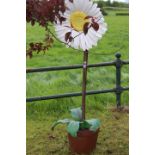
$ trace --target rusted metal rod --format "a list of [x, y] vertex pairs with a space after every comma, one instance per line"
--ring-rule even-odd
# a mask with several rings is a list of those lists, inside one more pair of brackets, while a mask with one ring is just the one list
[[87, 72], [88, 58], [88, 50], [87, 50], [83, 52], [83, 74], [82, 89], [82, 120], [85, 120], [85, 114], [86, 100], [86, 90], [87, 76]]

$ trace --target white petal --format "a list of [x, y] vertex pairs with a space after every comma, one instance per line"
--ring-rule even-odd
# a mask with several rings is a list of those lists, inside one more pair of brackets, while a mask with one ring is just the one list
[[74, 5], [72, 4], [74, 3], [72, 3], [68, 0], [65, 1], [66, 3], [67, 8], [71, 11], [74, 11], [75, 9]]
[[103, 16], [100, 10], [98, 10], [94, 15], [95, 17], [100, 18]]
[[97, 8], [97, 4], [95, 4], [97, 3], [93, 4], [92, 8], [91, 8], [88, 13], [91, 17], [92, 16], [95, 14]]
[[55, 25], [55, 29], [56, 33], [58, 31], [63, 31], [67, 28], [62, 26], [57, 25], [56, 27]]
[[89, 43], [90, 48], [92, 48], [93, 43], [89, 36], [88, 35], [87, 33], [86, 38], [88, 45]]
[[81, 3], [82, 8], [81, 6], [80, 10], [85, 12], [86, 8], [87, 10], [88, 4], [89, 2], [90, 4], [89, 0], [83, 0], [82, 5]]
[[72, 33], [72, 37], [74, 38], [73, 43], [73, 47], [77, 49], [79, 48], [79, 35], [78, 37], [79, 33], [79, 32], [73, 30]]
[[76, 10], [80, 10], [80, 9], [82, 5], [81, 1], [82, 2], [83, 1], [78, 0], [74, 0], [73, 2], [75, 9]]
[[65, 42], [65, 40], [64, 36], [60, 38], [59, 36], [60, 41]]
[[99, 34], [92, 28], [89, 29], [89, 30], [93, 35], [99, 37], [97, 38], [101, 38], [103, 36]]
[[62, 33], [63, 34], [68, 31], [72, 31], [70, 30], [72, 29], [64, 26], [60, 26], [62, 27], [56, 28], [56, 32], [58, 33]]
[[78, 0], [79, 3], [78, 10], [83, 11], [84, 11], [85, 6], [86, 2], [83, 1], [85, 0]]
[[98, 33], [101, 35], [103, 35], [105, 31], [101, 29], [97, 31], [99, 32]]
[[89, 15], [89, 12], [93, 5], [93, 3], [94, 2], [90, 1], [89, 2], [86, 9], [84, 10], [83, 11]]
[[72, 36], [73, 38], [78, 36], [79, 34], [80, 33], [74, 30], [72, 32]]
[[66, 33], [71, 31], [71, 29], [66, 27], [64, 28], [63, 26], [61, 27], [65, 29], [61, 29], [61, 31], [59, 27], [59, 30], [56, 31], [58, 37], [62, 42], [62, 40], [65, 41], [65, 35]]
[[105, 26], [101, 25], [100, 26], [100, 27], [98, 31], [98, 33], [102, 34], [103, 35], [107, 30], [107, 28]]
[[100, 24], [100, 23], [104, 23], [104, 20], [103, 15], [102, 17], [97, 19], [97, 23]]
[[74, 42], [73, 45], [74, 48], [78, 49], [80, 44], [80, 40], [79, 39], [81, 38], [77, 37], [76, 37], [73, 42]]
[[82, 50], [83, 48], [84, 52], [86, 50], [86, 46], [84, 41], [84, 37], [82, 33], [80, 36], [80, 46]]
[[65, 19], [66, 18], [69, 18], [70, 16], [70, 11], [67, 12], [67, 10], [64, 14]]
[[65, 37], [64, 33], [58, 32], [57, 31], [58, 38], [60, 38], [64, 37], [65, 39]]
[[82, 35], [85, 37], [83, 37], [85, 42], [86, 48], [86, 49], [90, 49], [92, 46], [89, 42], [86, 36], [87, 35]]
[[83, 41], [85, 45], [85, 50], [88, 49], [89, 49], [89, 44], [87, 42], [85, 35], [83, 33]]
[[96, 16], [96, 14], [100, 13], [100, 8], [96, 8], [95, 11], [94, 15]]
[[88, 36], [92, 42], [92, 45], [97, 45], [98, 38], [95, 36], [89, 31], [87, 35], [88, 35]]

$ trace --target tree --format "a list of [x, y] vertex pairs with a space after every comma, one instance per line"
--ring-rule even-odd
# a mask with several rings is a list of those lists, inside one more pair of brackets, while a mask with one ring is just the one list
[[45, 40], [42, 42], [33, 42], [29, 44], [26, 55], [30, 57], [30, 59], [33, 55], [33, 52], [37, 52], [38, 53], [42, 51], [44, 51], [44, 52], [52, 45], [53, 41], [53, 37], [56, 37], [52, 33], [49, 28], [49, 25], [54, 23], [55, 22], [60, 21], [60, 23], [66, 19], [60, 15], [61, 13], [65, 12], [66, 8], [64, 2], [64, 0], [26, 0], [26, 21], [32, 25], [33, 27], [37, 22], [41, 26], [46, 29], [47, 34], [45, 34]]
[[104, 2], [100, 0], [100, 1], [97, 2], [99, 8], [102, 8], [104, 6]]

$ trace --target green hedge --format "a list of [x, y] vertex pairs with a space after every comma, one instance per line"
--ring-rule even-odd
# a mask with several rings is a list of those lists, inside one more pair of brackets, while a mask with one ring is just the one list
[[116, 13], [116, 16], [129, 16], [129, 13]]
[[109, 14], [102, 8], [101, 7], [101, 11], [104, 16], [107, 16]]

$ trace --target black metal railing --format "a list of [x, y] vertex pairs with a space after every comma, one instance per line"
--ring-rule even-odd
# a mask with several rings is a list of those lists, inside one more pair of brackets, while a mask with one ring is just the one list
[[[123, 91], [125, 91], [129, 90], [129, 87], [122, 87], [121, 84], [121, 67], [124, 65], [128, 65], [129, 63], [129, 61], [127, 61], [121, 60], [121, 54], [119, 53], [117, 53], [115, 54], [116, 60], [109, 62], [100, 63], [96, 64], [90, 64], [89, 63], [88, 68], [98, 67], [115, 66], [116, 68], [116, 87], [112, 89], [101, 90], [97, 90], [87, 91], [86, 93], [87, 95], [91, 95], [105, 93], [112, 93], [112, 92], [116, 93], [116, 104], [118, 108], [121, 107], [121, 95]], [[66, 66], [50, 67], [38, 68], [26, 69], [26, 73], [33, 73], [42, 72], [55, 71], [68, 70], [75, 69], [79, 69], [83, 68], [83, 65], [75, 65], [71, 66]], [[82, 92], [75, 92], [75, 93], [57, 94], [58, 95], [45, 96], [35, 97], [27, 98], [26, 101], [27, 102], [39, 101], [44, 100], [56, 99], [60, 98], [71, 97], [81, 96], [82, 94]]]

